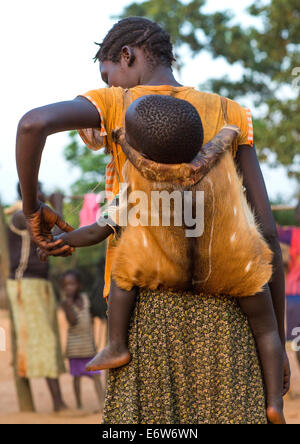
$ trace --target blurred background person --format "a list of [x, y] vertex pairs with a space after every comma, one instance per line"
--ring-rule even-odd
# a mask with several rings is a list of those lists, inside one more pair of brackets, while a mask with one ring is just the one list
[[294, 398], [297, 394], [300, 395], [298, 388], [300, 377], [300, 351], [295, 350], [293, 346], [293, 342], [299, 335], [299, 331], [295, 330], [300, 327], [300, 200], [295, 211], [296, 223], [298, 226], [278, 227], [278, 233], [283, 255], [283, 259], [285, 267], [286, 281], [286, 322], [287, 346], [292, 372], [290, 393], [290, 397]]
[[86, 376], [92, 378], [95, 386], [95, 390], [98, 398], [100, 410], [103, 411], [104, 399], [104, 391], [100, 379], [100, 372], [87, 372], [85, 369], [86, 365], [96, 353], [96, 349], [93, 332], [93, 324], [90, 300], [87, 294], [83, 292], [80, 273], [76, 270], [68, 270], [63, 275], [61, 284], [64, 297], [62, 304], [69, 326], [68, 330], [67, 339], [66, 357], [69, 359], [70, 373], [73, 377], [73, 383], [77, 409], [82, 409], [81, 384], [81, 377]]
[[[288, 268], [286, 276], [286, 287], [287, 309], [287, 339], [291, 340], [295, 339], [295, 335], [293, 335], [293, 331], [296, 327], [300, 327], [300, 226], [292, 226], [290, 227], [278, 227], [278, 231], [280, 243], [289, 247], [289, 259]], [[300, 225], [300, 200], [295, 210], [296, 223]]]
[[[63, 400], [58, 379], [59, 375], [65, 371], [60, 342], [56, 312], [57, 307], [54, 292], [49, 279], [49, 261], [41, 262], [36, 251], [36, 246], [30, 239], [22, 209], [20, 186], [18, 185], [19, 200], [5, 212], [10, 215], [7, 233], [10, 259], [10, 271], [7, 286], [11, 317], [13, 356], [16, 386], [20, 410], [35, 410], [29, 382], [30, 378], [46, 378], [47, 383], [53, 403], [54, 412], [58, 412], [67, 408]], [[57, 193], [48, 198], [55, 209], [61, 213], [63, 196]], [[46, 197], [43, 192], [41, 183], [39, 183], [38, 193], [40, 201], [45, 202]]]

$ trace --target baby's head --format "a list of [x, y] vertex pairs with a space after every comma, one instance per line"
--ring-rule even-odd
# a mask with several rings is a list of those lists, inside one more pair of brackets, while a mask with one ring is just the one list
[[148, 95], [135, 100], [130, 106], [127, 111], [125, 120], [126, 128], [126, 138], [128, 143], [136, 150], [140, 152], [148, 158], [156, 162], [169, 164], [184, 163], [189, 163], [194, 159], [202, 147], [203, 141], [203, 129], [201, 120], [197, 111], [189, 102], [169, 96], [159, 95]]

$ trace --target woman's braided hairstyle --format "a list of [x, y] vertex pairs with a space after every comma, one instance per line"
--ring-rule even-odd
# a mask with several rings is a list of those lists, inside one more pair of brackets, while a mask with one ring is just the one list
[[[162, 64], [171, 67], [172, 63], [175, 59], [173, 55], [172, 46], [170, 39], [170, 35], [165, 31], [156, 23], [148, 19], [140, 17], [128, 17], [117, 22], [107, 34], [102, 43], [98, 44], [100, 47], [94, 59], [101, 62], [107, 60], [117, 63], [121, 60], [121, 51], [123, 46], [142, 47], [145, 51], [150, 62], [156, 64]], [[133, 57], [131, 64], [135, 61]]]

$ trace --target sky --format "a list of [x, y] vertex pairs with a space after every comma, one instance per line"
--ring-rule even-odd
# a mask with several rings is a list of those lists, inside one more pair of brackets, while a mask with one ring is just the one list
[[[71, 0], [53, 0], [49, 3], [38, 0], [10, 0], [0, 2], [0, 15], [1, 19], [0, 34], [2, 62], [0, 76], [2, 86], [0, 111], [1, 145], [0, 170], [0, 199], [5, 203], [11, 203], [16, 197], [17, 174], [15, 164], [15, 139], [18, 122], [24, 113], [33, 108], [50, 103], [71, 99], [88, 90], [106, 86], [101, 81], [98, 64], [94, 64], [92, 59], [96, 51], [95, 41], [100, 42], [116, 20], [110, 17], [118, 15], [130, 1], [126, 0]], [[40, 173], [40, 179], [49, 193], [61, 188], [68, 194], [71, 185], [78, 176], [78, 170], [67, 163], [63, 157], [63, 148], [68, 142], [67, 132], [48, 137], [44, 151]], [[186, 65], [178, 78], [181, 83], [191, 86], [196, 86], [212, 77], [228, 73], [233, 78], [238, 78], [241, 69], [237, 66], [228, 66], [221, 58], [215, 61], [205, 52], [194, 58], [185, 55]], [[279, 193], [287, 200], [295, 193], [296, 183], [288, 179], [283, 168], [273, 170], [263, 165], [262, 168], [269, 194], [274, 199]], [[234, 10], [240, 20], [248, 24], [249, 20], [243, 12], [250, 0], [226, 0], [226, 8]], [[224, 0], [208, 0], [206, 7], [207, 11], [224, 10]]]

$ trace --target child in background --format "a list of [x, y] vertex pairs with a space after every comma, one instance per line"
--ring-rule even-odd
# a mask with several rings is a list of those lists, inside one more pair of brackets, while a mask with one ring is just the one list
[[80, 383], [82, 376], [87, 376], [93, 379], [101, 410], [103, 409], [104, 393], [100, 380], [99, 371], [93, 372], [87, 372], [85, 369], [86, 365], [95, 354], [96, 350], [93, 334], [93, 328], [92, 317], [90, 311], [90, 303], [87, 294], [82, 292], [81, 283], [81, 278], [79, 272], [75, 270], [70, 270], [65, 272], [62, 278], [62, 290], [64, 294], [64, 299], [62, 304], [69, 326], [67, 340], [66, 356], [68, 357], [70, 366], [70, 372], [74, 379], [74, 389], [76, 400], [77, 408], [82, 410], [82, 405]]

